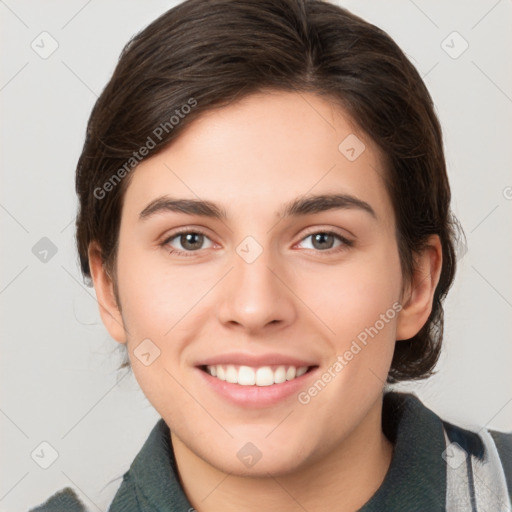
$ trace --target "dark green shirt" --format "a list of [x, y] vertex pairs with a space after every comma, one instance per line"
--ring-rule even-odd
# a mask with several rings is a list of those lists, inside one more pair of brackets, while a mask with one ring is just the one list
[[[463, 429], [442, 420], [411, 394], [391, 392], [385, 394], [382, 423], [384, 432], [394, 445], [392, 462], [381, 486], [367, 503], [361, 508], [359, 512], [459, 512], [512, 512], [512, 435], [480, 429], [478, 433]], [[179, 483], [169, 429], [164, 420], [160, 418], [127, 472], [109, 508], [109, 512], [190, 512], [194, 510]], [[67, 488], [29, 512], [82, 512], [86, 510], [71, 488]]]

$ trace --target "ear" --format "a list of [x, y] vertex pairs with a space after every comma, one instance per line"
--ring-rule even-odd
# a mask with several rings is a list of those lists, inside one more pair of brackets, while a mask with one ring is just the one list
[[113, 280], [105, 268], [101, 255], [101, 250], [96, 242], [92, 242], [89, 246], [88, 253], [90, 270], [99, 306], [100, 315], [103, 323], [112, 338], [120, 343], [126, 343], [126, 335], [123, 320], [119, 306], [115, 297]]
[[398, 340], [404, 340], [409, 339], [416, 335], [425, 324], [432, 310], [433, 297], [439, 280], [442, 266], [442, 249], [440, 240], [438, 235], [431, 235], [428, 240], [425, 248], [421, 253], [416, 255], [415, 262], [415, 267], [412, 278], [404, 294], [403, 307], [398, 316], [396, 338]]

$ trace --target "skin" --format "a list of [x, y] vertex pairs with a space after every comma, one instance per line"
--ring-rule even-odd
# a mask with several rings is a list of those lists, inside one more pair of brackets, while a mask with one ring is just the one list
[[[395, 233], [395, 216], [382, 179], [384, 172], [380, 150], [338, 107], [313, 94], [278, 92], [254, 94], [223, 109], [207, 112], [190, 124], [168, 148], [139, 164], [126, 191], [121, 222], [116, 273], [120, 304], [116, 303], [112, 281], [101, 260], [98, 245], [90, 244], [90, 264], [103, 322], [114, 340], [127, 344], [133, 372], [147, 398], [169, 426], [182, 485], [197, 511], [262, 510], [355, 510], [363, 505], [381, 485], [391, 460], [393, 447], [381, 430], [382, 396], [396, 341], [414, 336], [428, 319], [442, 263], [439, 237], [432, 236], [425, 251], [416, 257], [416, 270], [410, 283], [403, 280]], [[337, 360], [365, 328], [371, 326], [397, 302], [402, 310], [307, 404], [300, 404], [295, 394], [270, 407], [256, 408], [234, 405], [205, 385], [194, 365], [205, 356], [236, 352], [259, 355], [271, 352], [313, 360], [318, 364], [317, 378]], [[335, 209], [285, 219], [279, 216], [284, 204], [302, 195], [346, 193], [370, 204], [377, 217], [357, 208]], [[177, 198], [210, 200], [226, 210], [225, 221], [167, 210], [140, 220], [140, 214], [150, 202], [165, 194]], [[170, 253], [171, 249], [186, 250], [179, 236], [164, 244], [179, 228], [201, 229], [207, 235], [202, 246], [186, 256]], [[337, 147], [349, 134], [355, 134], [367, 147], [355, 161], [349, 161]], [[250, 234], [260, 245], [263, 253], [250, 265], [236, 253], [237, 246]], [[147, 367], [132, 352], [147, 337], [161, 350], [160, 356]], [[251, 469], [242, 464], [236, 453], [250, 440], [260, 450], [262, 457]], [[334, 237], [332, 245], [314, 246], [312, 234], [334, 231], [354, 242], [348, 247]], [[314, 381], [309, 379], [302, 390], [307, 390]]]

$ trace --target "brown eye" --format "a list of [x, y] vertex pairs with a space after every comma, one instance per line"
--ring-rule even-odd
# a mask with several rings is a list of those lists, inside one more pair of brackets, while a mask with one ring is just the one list
[[312, 235], [312, 244], [314, 248], [321, 250], [329, 249], [333, 247], [335, 241], [335, 237], [333, 234], [329, 233], [320, 232]]
[[[205, 248], [209, 248], [214, 246], [208, 236], [200, 232], [194, 231], [183, 231], [183, 232], [175, 234], [166, 239], [166, 241], [162, 244], [166, 247], [171, 249], [170, 253], [174, 254], [185, 255], [195, 252]], [[204, 246], [206, 242], [208, 245]]]
[[179, 239], [182, 247], [188, 250], [195, 250], [200, 249], [204, 241], [204, 235], [197, 233], [189, 233], [185, 234], [180, 234]]
[[[301, 244], [304, 244], [306, 249], [314, 249], [320, 252], [328, 251], [330, 249], [343, 249], [352, 246], [353, 242], [334, 232], [324, 231], [318, 231], [310, 234], [302, 239]], [[305, 241], [310, 240], [309, 244]]]

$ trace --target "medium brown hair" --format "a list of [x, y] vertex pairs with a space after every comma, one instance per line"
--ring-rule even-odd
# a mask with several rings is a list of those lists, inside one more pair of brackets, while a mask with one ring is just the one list
[[252, 93], [270, 90], [312, 92], [341, 107], [383, 152], [386, 168], [385, 180], [397, 221], [397, 241], [404, 278], [410, 279], [414, 270], [414, 255], [423, 249], [429, 235], [438, 234], [442, 245], [443, 265], [430, 316], [422, 329], [412, 339], [397, 341], [388, 382], [423, 378], [431, 374], [439, 356], [443, 334], [443, 300], [454, 278], [456, 264], [455, 249], [456, 221], [450, 211], [450, 191], [443, 149], [442, 133], [429, 92], [417, 71], [397, 45], [385, 32], [338, 6], [319, 0], [188, 0], [166, 12], [130, 40], [124, 48], [112, 77], [95, 104], [88, 123], [85, 144], [77, 165], [76, 180], [79, 208], [76, 224], [77, 244], [83, 275], [90, 279], [88, 247], [94, 241], [100, 244], [104, 265], [114, 273], [123, 197], [137, 163], [163, 149], [202, 113], [227, 105]]

